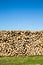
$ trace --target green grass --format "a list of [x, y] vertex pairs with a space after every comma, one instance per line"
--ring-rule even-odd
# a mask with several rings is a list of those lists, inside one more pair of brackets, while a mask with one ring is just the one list
[[20, 56], [18, 57], [0, 57], [0, 65], [26, 65], [35, 64], [33, 65], [38, 64], [43, 65], [43, 56], [23, 56], [25, 57]]

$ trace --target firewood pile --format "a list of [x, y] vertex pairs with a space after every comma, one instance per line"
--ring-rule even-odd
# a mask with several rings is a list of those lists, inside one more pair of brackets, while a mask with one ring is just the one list
[[21, 55], [28, 56], [39, 55], [43, 55], [43, 31], [31, 31], [25, 30], [27, 31], [0, 31], [0, 56], [23, 56]]

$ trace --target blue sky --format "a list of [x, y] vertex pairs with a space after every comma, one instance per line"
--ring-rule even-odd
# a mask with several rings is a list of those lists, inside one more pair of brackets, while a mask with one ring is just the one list
[[43, 30], [43, 0], [0, 0], [0, 30]]

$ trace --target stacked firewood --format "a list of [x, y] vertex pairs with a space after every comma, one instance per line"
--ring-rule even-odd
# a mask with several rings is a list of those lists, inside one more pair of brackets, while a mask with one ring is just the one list
[[28, 56], [26, 55], [30, 56], [33, 55], [31, 56], [36, 55], [43, 55], [43, 31], [31, 31], [25, 30], [27, 31], [0, 31], [0, 56], [22, 56], [20, 55]]

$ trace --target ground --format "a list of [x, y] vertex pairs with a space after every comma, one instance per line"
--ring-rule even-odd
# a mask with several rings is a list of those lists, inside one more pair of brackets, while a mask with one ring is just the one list
[[36, 65], [35, 64], [43, 65], [43, 56], [19, 56], [17, 57], [0, 57], [0, 65], [31, 65], [29, 64], [34, 65], [32, 64]]

